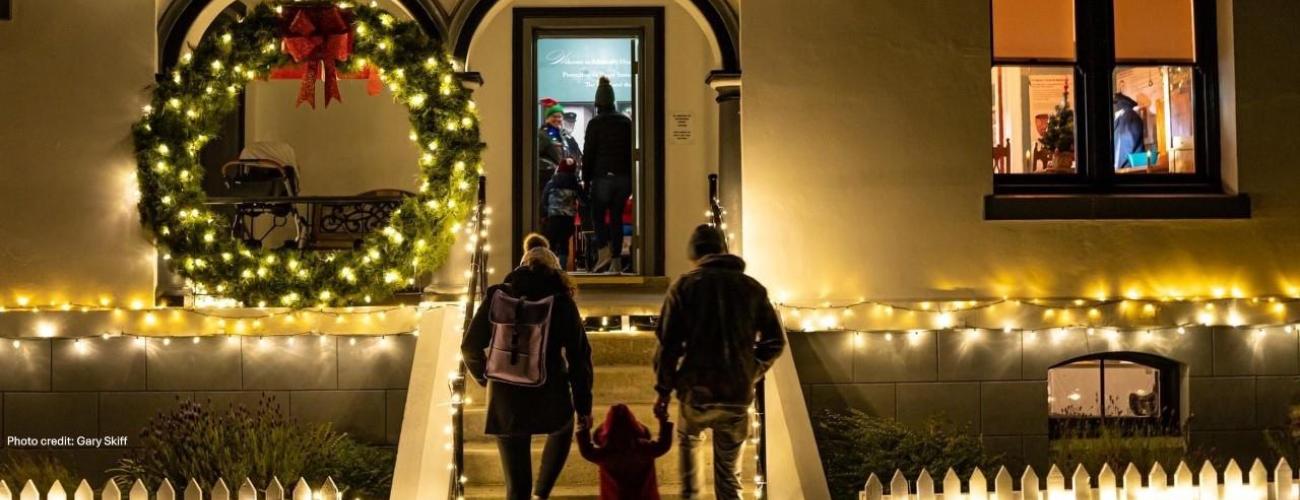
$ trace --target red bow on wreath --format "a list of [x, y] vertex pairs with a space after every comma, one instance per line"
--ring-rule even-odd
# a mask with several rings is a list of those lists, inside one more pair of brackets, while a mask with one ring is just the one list
[[286, 8], [286, 18], [290, 19], [283, 42], [286, 52], [292, 56], [295, 62], [303, 63], [303, 73], [301, 86], [295, 106], [307, 101], [315, 109], [315, 83], [321, 76], [322, 66], [327, 108], [331, 99], [341, 102], [336, 65], [336, 61], [347, 61], [352, 49], [351, 32], [347, 16], [342, 9], [332, 5], [306, 5], [293, 8]]

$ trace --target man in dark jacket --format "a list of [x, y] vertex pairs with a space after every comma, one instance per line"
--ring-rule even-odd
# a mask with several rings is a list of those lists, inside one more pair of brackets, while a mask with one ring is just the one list
[[755, 385], [783, 351], [786, 341], [783, 328], [763, 286], [744, 273], [745, 263], [740, 257], [726, 253], [725, 235], [710, 225], [700, 225], [691, 236], [689, 254], [698, 267], [677, 279], [666, 297], [657, 334], [659, 345], [655, 356], [656, 390], [659, 396], [654, 409], [657, 415], [666, 414], [671, 392], [676, 391], [680, 404], [679, 435], [683, 499], [697, 498], [699, 473], [693, 450], [700, 444], [702, 431], [713, 430], [715, 495], [718, 500], [739, 499], [741, 490], [738, 460], [750, 429], [749, 409], [755, 399]]
[[1145, 131], [1145, 125], [1142, 118], [1135, 109], [1139, 105], [1136, 101], [1124, 94], [1116, 93], [1113, 102], [1115, 116], [1113, 128], [1113, 141], [1115, 152], [1115, 160], [1114, 165], [1116, 169], [1132, 167], [1129, 154], [1145, 151], [1144, 139]]
[[616, 111], [614, 91], [608, 79], [601, 76], [595, 98], [597, 115], [588, 122], [585, 134], [583, 161], [583, 177], [588, 186], [599, 255], [598, 264], [591, 270], [598, 272], [607, 270], [616, 274], [622, 271], [623, 215], [625, 203], [632, 193], [633, 129], [631, 119], [625, 115]]

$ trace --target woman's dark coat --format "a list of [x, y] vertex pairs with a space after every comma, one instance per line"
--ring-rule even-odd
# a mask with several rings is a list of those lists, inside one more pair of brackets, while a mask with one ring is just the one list
[[[461, 346], [464, 361], [472, 377], [480, 384], [488, 386], [488, 401], [485, 433], [491, 435], [522, 435], [551, 434], [569, 424], [574, 414], [590, 415], [592, 410], [592, 376], [591, 350], [578, 309], [558, 271], [548, 268], [519, 267], [508, 275], [503, 284], [489, 288], [482, 303], [477, 310]], [[506, 292], [532, 300], [554, 297], [546, 356], [546, 381], [541, 387], [526, 387], [490, 381], [485, 377], [486, 353], [492, 333], [489, 309], [493, 294]]]

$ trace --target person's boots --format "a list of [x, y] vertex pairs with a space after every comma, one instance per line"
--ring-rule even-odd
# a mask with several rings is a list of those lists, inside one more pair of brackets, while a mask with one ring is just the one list
[[608, 247], [603, 247], [598, 250], [598, 255], [596, 264], [592, 267], [591, 272], [594, 273], [604, 273], [609, 269], [611, 262], [611, 253]]
[[613, 275], [619, 275], [623, 273], [622, 257], [615, 257], [611, 259], [611, 263], [607, 273]]

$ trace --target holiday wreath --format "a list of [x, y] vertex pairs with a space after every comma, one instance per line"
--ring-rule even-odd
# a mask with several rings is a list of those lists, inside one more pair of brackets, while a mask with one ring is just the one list
[[[308, 2], [262, 3], [243, 19], [222, 21], [154, 87], [152, 99], [133, 131], [141, 196], [139, 210], [143, 225], [153, 234], [160, 254], [197, 292], [236, 299], [245, 305], [297, 307], [337, 306], [382, 300], [445, 263], [461, 221], [468, 215], [481, 169], [478, 125], [473, 103], [454, 73], [452, 59], [413, 22], [402, 21], [374, 6]], [[230, 220], [206, 207], [199, 152], [218, 132], [224, 116], [238, 109], [238, 96], [249, 81], [265, 78], [271, 71], [297, 65], [303, 68], [303, 87], [298, 102], [314, 102], [315, 81], [323, 77], [327, 101], [338, 98], [336, 67], [377, 72], [396, 100], [410, 109], [411, 139], [420, 147], [418, 195], [405, 199], [382, 230], [368, 235], [358, 250], [337, 252], [252, 248], [231, 234]]]

